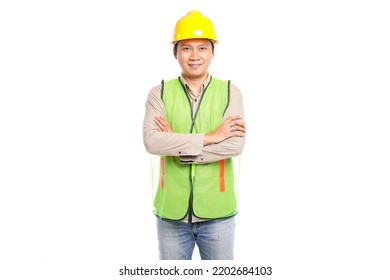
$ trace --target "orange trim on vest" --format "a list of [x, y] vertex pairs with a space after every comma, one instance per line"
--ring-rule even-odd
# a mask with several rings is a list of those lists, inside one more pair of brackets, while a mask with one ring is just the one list
[[221, 160], [220, 163], [220, 192], [225, 192], [225, 173], [224, 175], [225, 167], [225, 160]]
[[164, 182], [165, 170], [164, 157], [161, 157], [160, 161], [161, 167], [161, 171], [160, 186], [163, 190], [164, 187]]

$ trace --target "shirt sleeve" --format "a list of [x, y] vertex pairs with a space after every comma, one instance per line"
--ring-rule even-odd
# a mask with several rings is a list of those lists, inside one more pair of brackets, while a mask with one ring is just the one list
[[[235, 157], [241, 154], [243, 150], [245, 142], [245, 137], [231, 137], [217, 144], [208, 145], [204, 147], [198, 155], [180, 155], [180, 159], [183, 164], [189, 164], [193, 163], [198, 164], [203, 164], [221, 160], [228, 158]], [[224, 118], [225, 119], [233, 115], [238, 115], [243, 118], [244, 122], [245, 122], [243, 99], [241, 92], [237, 86], [231, 84], [230, 95], [230, 101], [227, 109], [225, 113]]]
[[198, 156], [202, 154], [204, 138], [204, 134], [177, 133], [159, 132], [154, 121], [155, 117], [160, 116], [165, 116], [163, 102], [161, 98], [161, 85], [157, 85], [150, 90], [145, 105], [145, 113], [143, 125], [143, 139], [145, 148], [149, 153], [157, 155], [172, 156]]

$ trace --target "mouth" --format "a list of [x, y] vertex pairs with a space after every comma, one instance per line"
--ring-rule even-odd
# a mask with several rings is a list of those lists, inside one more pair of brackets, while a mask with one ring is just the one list
[[191, 69], [196, 70], [200, 67], [201, 67], [201, 64], [188, 64], [188, 65]]

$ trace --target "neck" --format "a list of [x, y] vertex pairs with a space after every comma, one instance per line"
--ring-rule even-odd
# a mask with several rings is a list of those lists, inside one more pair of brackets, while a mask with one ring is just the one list
[[205, 75], [198, 77], [190, 77], [183, 75], [184, 79], [186, 80], [187, 84], [191, 90], [195, 95], [199, 95], [201, 93], [203, 84], [206, 79], [207, 79], [208, 75], [207, 73], [206, 75]]

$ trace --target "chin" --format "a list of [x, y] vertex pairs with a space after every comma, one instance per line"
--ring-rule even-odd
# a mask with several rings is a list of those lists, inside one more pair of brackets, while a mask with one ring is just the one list
[[185, 74], [189, 77], [194, 78], [200, 78], [204, 76], [207, 76], [207, 72], [188, 72]]

